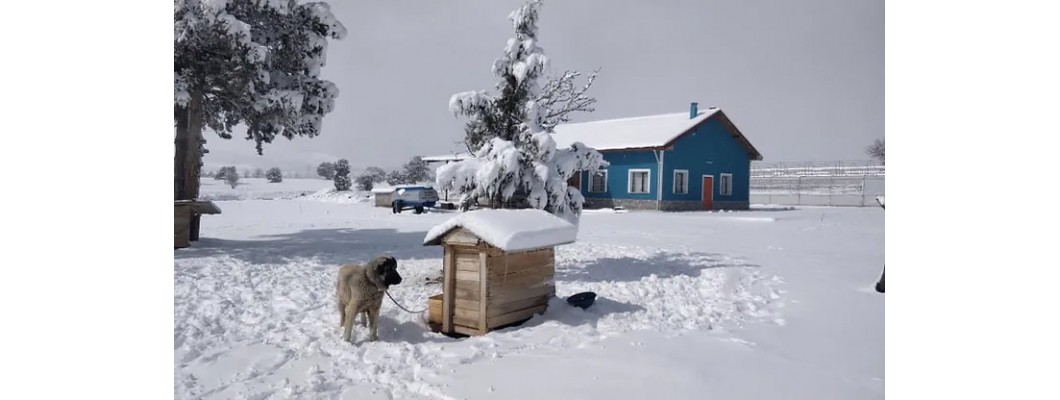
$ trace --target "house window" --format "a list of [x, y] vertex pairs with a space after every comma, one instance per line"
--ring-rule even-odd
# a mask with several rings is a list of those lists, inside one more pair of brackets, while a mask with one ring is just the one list
[[590, 181], [589, 190], [587, 190], [591, 193], [602, 193], [607, 191], [607, 170], [600, 170], [592, 173]]
[[720, 176], [720, 195], [728, 196], [732, 194], [732, 173], [721, 173]]
[[678, 194], [688, 194], [688, 170], [674, 170], [674, 178], [673, 193]]
[[649, 193], [650, 183], [650, 170], [646, 169], [629, 169], [628, 193]]

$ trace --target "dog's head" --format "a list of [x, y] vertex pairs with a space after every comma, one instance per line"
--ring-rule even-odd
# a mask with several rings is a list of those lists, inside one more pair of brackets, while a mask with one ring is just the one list
[[401, 283], [402, 279], [397, 270], [397, 263], [395, 257], [385, 256], [375, 258], [371, 263], [371, 267], [378, 278], [385, 286], [396, 285]]

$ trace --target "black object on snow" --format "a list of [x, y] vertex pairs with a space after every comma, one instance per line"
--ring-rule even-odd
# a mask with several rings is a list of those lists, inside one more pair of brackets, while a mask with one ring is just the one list
[[594, 302], [596, 297], [596, 293], [589, 291], [591, 292], [586, 292], [578, 293], [568, 297], [566, 301], [571, 305], [579, 308], [586, 309], [591, 306]]

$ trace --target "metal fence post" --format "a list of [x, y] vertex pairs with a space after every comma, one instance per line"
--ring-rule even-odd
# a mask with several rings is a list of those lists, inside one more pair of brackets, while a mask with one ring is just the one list
[[864, 207], [866, 206], [865, 192], [866, 178], [865, 176], [862, 176], [861, 189], [861, 206]]

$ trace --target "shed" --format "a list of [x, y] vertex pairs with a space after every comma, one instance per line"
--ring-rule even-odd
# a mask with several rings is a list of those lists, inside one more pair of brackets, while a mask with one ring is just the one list
[[198, 225], [199, 217], [204, 214], [220, 214], [221, 210], [216, 204], [211, 201], [175, 200], [174, 229], [174, 249], [190, 247], [190, 241], [198, 241]]
[[373, 194], [375, 202], [374, 202], [376, 207], [391, 207], [392, 193], [395, 191], [395, 187], [383, 187], [381, 188], [373, 188], [371, 191]]
[[429, 300], [429, 320], [434, 331], [471, 335], [482, 335], [499, 328], [523, 322], [538, 313], [543, 313], [555, 291], [555, 246], [575, 242], [578, 229], [570, 222], [541, 210], [509, 210], [481, 209], [461, 214], [430, 230], [423, 241], [425, 246], [442, 245], [444, 249], [443, 262], [443, 293]]

